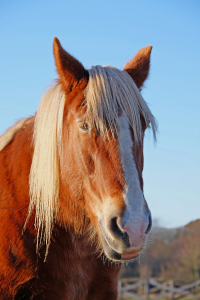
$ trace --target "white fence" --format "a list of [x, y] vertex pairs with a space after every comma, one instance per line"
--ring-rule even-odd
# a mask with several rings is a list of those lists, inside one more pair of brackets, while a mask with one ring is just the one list
[[189, 284], [182, 285], [182, 286], [175, 284], [173, 280], [169, 280], [161, 283], [153, 278], [144, 279], [140, 280], [132, 278], [119, 279], [119, 291], [120, 299], [132, 299], [141, 300], [148, 299], [157, 300], [163, 298], [173, 299], [177, 299], [181, 297], [200, 299], [200, 280]]

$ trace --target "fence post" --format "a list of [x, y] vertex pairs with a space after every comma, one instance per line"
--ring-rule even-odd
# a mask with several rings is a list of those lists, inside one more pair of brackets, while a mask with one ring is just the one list
[[120, 300], [120, 295], [122, 297], [121, 293], [121, 289], [122, 283], [119, 279], [118, 282], [118, 300]]
[[149, 298], [149, 278], [146, 279], [145, 292], [145, 296], [146, 300], [150, 299]]
[[173, 280], [169, 280], [169, 286], [171, 289], [171, 291], [169, 293], [169, 298], [172, 299], [173, 299], [173, 290], [174, 284]]

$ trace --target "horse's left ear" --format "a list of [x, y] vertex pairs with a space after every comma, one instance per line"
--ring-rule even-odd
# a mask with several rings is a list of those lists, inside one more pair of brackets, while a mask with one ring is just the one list
[[152, 46], [147, 46], [149, 47], [145, 47], [138, 51], [137, 53], [132, 60], [125, 65], [124, 70], [128, 72], [128, 73], [132, 78], [136, 84], [139, 89], [141, 88], [144, 82], [148, 76], [149, 72], [150, 62], [150, 56], [152, 48]]
[[63, 49], [59, 40], [55, 36], [53, 43], [53, 50], [55, 61], [56, 66], [59, 77], [65, 91], [68, 93], [75, 89], [80, 88], [84, 85], [86, 85], [88, 80], [89, 75], [88, 72], [79, 61], [72, 56]]

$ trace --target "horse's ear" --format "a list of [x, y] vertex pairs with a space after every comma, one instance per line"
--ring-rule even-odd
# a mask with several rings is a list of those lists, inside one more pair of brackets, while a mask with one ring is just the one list
[[77, 60], [63, 49], [60, 42], [58, 38], [55, 37], [53, 43], [53, 50], [57, 71], [64, 89], [68, 92], [69, 92], [78, 87], [80, 87], [84, 81], [88, 81], [89, 76], [88, 72], [78, 60]]
[[133, 79], [139, 89], [141, 88], [144, 82], [148, 76], [149, 72], [150, 62], [150, 56], [152, 48], [152, 46], [147, 46], [149, 47], [145, 47], [138, 51], [137, 53], [132, 60], [125, 65], [124, 70], [128, 72], [128, 73]]

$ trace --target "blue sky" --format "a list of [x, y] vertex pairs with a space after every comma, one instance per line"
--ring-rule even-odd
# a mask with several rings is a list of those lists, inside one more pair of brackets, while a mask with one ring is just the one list
[[18, 119], [34, 114], [37, 109], [43, 90], [47, 85], [52, 84], [57, 76], [52, 53], [52, 45], [53, 37], [57, 36], [66, 50], [77, 58], [88, 68], [92, 65], [107, 64], [120, 68], [141, 48], [149, 45], [153, 45], [150, 75], [142, 92], [143, 97], [147, 101], [159, 124], [158, 142], [156, 146], [153, 145], [151, 134], [147, 134], [145, 145], [144, 192], [154, 217], [158, 218], [161, 224], [168, 227], [181, 226], [192, 220], [200, 217], [200, 97], [199, 93], [200, 51], [200, 0], [161, 0], [137, 0], [66, 1], [38, 0], [32, 1], [10, 0], [0, 4], [0, 36], [1, 40], [0, 55], [0, 135]]

